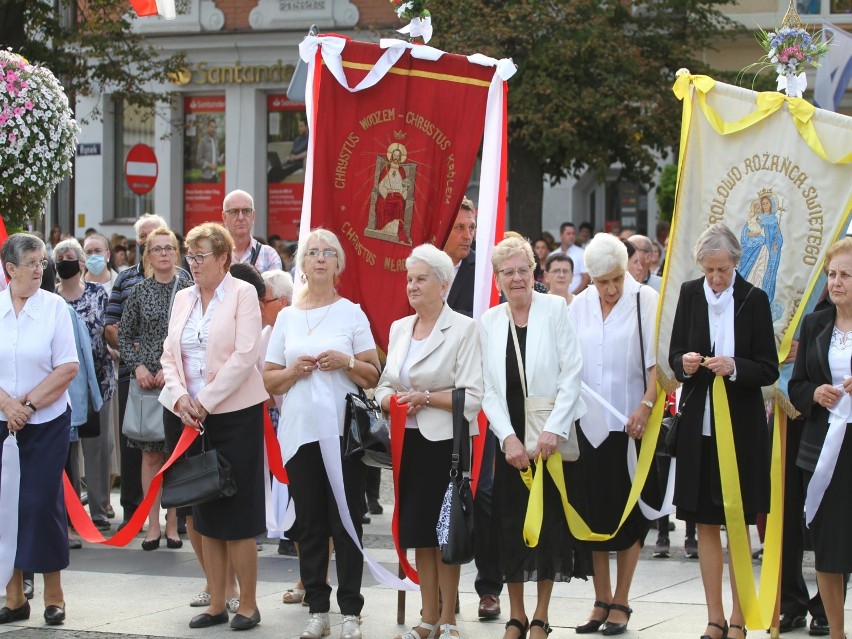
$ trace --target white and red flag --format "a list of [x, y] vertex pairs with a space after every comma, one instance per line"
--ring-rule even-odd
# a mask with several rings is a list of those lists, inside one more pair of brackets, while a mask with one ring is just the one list
[[143, 17], [159, 15], [168, 20], [176, 19], [175, 0], [129, 0], [138, 16]]

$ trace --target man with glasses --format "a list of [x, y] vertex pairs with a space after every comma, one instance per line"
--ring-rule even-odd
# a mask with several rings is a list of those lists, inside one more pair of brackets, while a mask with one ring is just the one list
[[586, 270], [584, 258], [584, 250], [576, 245], [576, 226], [571, 222], [565, 222], [560, 225], [560, 247], [551, 252], [550, 255], [559, 254], [568, 255], [572, 260], [574, 267], [574, 271], [572, 281], [570, 287], [570, 293], [575, 295], [581, 292], [588, 287], [591, 279]]
[[[141, 482], [141, 450], [128, 448], [126, 438], [121, 432], [129, 390], [131, 370], [120, 360], [119, 368], [118, 391], [119, 401], [118, 428], [120, 459], [121, 491], [121, 503], [123, 510], [122, 526], [128, 522], [143, 498]], [[134, 287], [145, 279], [143, 262], [141, 258], [136, 265], [120, 272], [114, 282], [106, 312], [104, 334], [107, 342], [114, 350], [118, 350], [118, 328], [126, 301]], [[146, 213], [139, 218], [134, 225], [137, 244], [141, 256], [144, 251], [144, 246], [149, 234], [159, 227], [169, 228], [166, 221], [158, 215]], [[178, 268], [177, 273], [180, 279], [191, 284], [193, 279], [185, 270]]]
[[656, 275], [651, 274], [650, 267], [653, 260], [652, 247], [652, 243], [650, 239], [644, 235], [634, 234], [628, 238], [637, 250], [634, 256], [629, 260], [628, 269], [636, 281], [642, 284], [652, 287], [655, 291], [660, 292], [662, 278]]
[[222, 219], [224, 225], [230, 233], [235, 243], [235, 250], [233, 256], [233, 263], [249, 263], [262, 273], [274, 269], [282, 270], [281, 258], [272, 246], [262, 244], [252, 237], [252, 231], [255, 218], [253, 199], [249, 193], [239, 189], [228, 193], [224, 199]]

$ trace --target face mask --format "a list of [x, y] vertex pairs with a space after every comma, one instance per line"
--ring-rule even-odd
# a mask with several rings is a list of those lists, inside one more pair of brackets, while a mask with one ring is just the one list
[[86, 258], [86, 267], [93, 275], [98, 276], [106, 269], [106, 260], [103, 255], [93, 254]]
[[62, 279], [69, 279], [80, 273], [80, 265], [78, 260], [63, 260], [56, 263], [56, 268], [58, 276]]

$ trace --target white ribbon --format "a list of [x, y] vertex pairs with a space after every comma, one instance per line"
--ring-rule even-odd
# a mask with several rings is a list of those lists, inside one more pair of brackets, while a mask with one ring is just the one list
[[[670, 465], [666, 488], [661, 507], [659, 511], [649, 506], [640, 497], [638, 501], [639, 507], [646, 519], [654, 521], [665, 515], [669, 515], [673, 510], [673, 497], [676, 461], [673, 457]], [[622, 424], [626, 425], [628, 418], [622, 414], [604, 398], [582, 381], [581, 395], [586, 402], [588, 408], [597, 405], [610, 413]], [[629, 438], [626, 459], [628, 471], [631, 481], [634, 481], [638, 458], [634, 439]], [[584, 435], [588, 438], [588, 429], [583, 425]], [[591, 429], [596, 435], [600, 435], [600, 429]]]
[[430, 15], [422, 19], [419, 17], [412, 18], [411, 22], [402, 28], [397, 30], [398, 33], [407, 34], [411, 37], [422, 37], [425, 44], [428, 43], [432, 37], [433, 33], [433, 29]]
[[[405, 51], [405, 47], [396, 47], [388, 48], [364, 78], [354, 88], [349, 86], [344, 72], [341, 55], [347, 41], [343, 38], [332, 36], [306, 36], [299, 46], [300, 56], [305, 62], [312, 63], [317, 47], [321, 47], [323, 60], [332, 74], [341, 86], [352, 93], [361, 91], [376, 85], [396, 63]], [[313, 91], [312, 87], [309, 83], [307, 91]]]
[[818, 510], [826, 490], [832, 478], [844, 438], [847, 424], [852, 420], [852, 398], [843, 388], [842, 384], [834, 386], [843, 393], [839, 401], [829, 408], [830, 415], [828, 431], [819, 456], [813, 475], [808, 486], [805, 503], [806, 523], [808, 528]]
[[0, 475], [0, 584], [6, 585], [11, 579], [17, 552], [18, 520], [20, 477], [20, 462], [19, 451], [15, 435], [11, 432], [4, 442], [2, 453], [2, 475]]
[[[807, 78], [804, 71], [797, 76], [792, 75], [788, 76], [784, 74], [779, 74], [777, 78], [777, 91], [785, 91], [787, 96], [794, 97], [802, 97], [803, 94], [807, 87]], [[791, 77], [793, 81], [789, 81]]]

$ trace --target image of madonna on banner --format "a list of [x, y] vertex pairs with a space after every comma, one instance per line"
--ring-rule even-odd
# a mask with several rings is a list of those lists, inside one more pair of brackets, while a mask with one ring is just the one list
[[[386, 351], [391, 323], [412, 313], [404, 293], [406, 278], [405, 261], [413, 247], [427, 242], [444, 247], [482, 148], [477, 238], [490, 252], [498, 225], [505, 214], [506, 138], [506, 81], [516, 72], [512, 60], [450, 54], [425, 45], [416, 45], [398, 40], [382, 40], [379, 45], [354, 41], [340, 36], [309, 36], [300, 44], [300, 55], [308, 66], [305, 104], [310, 134], [299, 237], [304, 238], [313, 228], [324, 227], [339, 236], [346, 255], [346, 267], [336, 288], [340, 295], [360, 305], [367, 317], [377, 346]], [[318, 442], [344, 529], [363, 551], [348, 512], [342, 478], [339, 436], [318, 424], [319, 431], [329, 433]], [[490, 304], [492, 283], [490, 260], [486, 250], [476, 269], [478, 288], [474, 303], [480, 314]], [[391, 588], [406, 590], [417, 589], [415, 572], [401, 580], [363, 552], [365, 560], [375, 579]]]
[[[668, 392], [678, 385], [669, 364], [669, 343], [682, 284], [703, 275], [691, 254], [701, 233], [713, 224], [724, 223], [740, 241], [743, 252], [736, 275], [764, 291], [768, 297], [779, 363], [787, 359], [793, 337], [821, 275], [825, 253], [847, 227], [852, 204], [852, 118], [818, 109], [803, 99], [774, 92], [755, 92], [680, 70], [673, 91], [683, 103], [677, 194], [660, 300], [657, 361], [658, 378]], [[771, 627], [780, 571], [782, 505], [780, 436], [783, 411], [795, 415], [788, 399], [775, 386], [764, 389], [764, 398], [776, 400], [775, 423], [770, 470], [771, 491], [758, 596], [753, 576], [739, 480], [725, 381], [718, 376], [711, 388], [713, 417], [732, 567], [747, 626], [751, 628]]]

